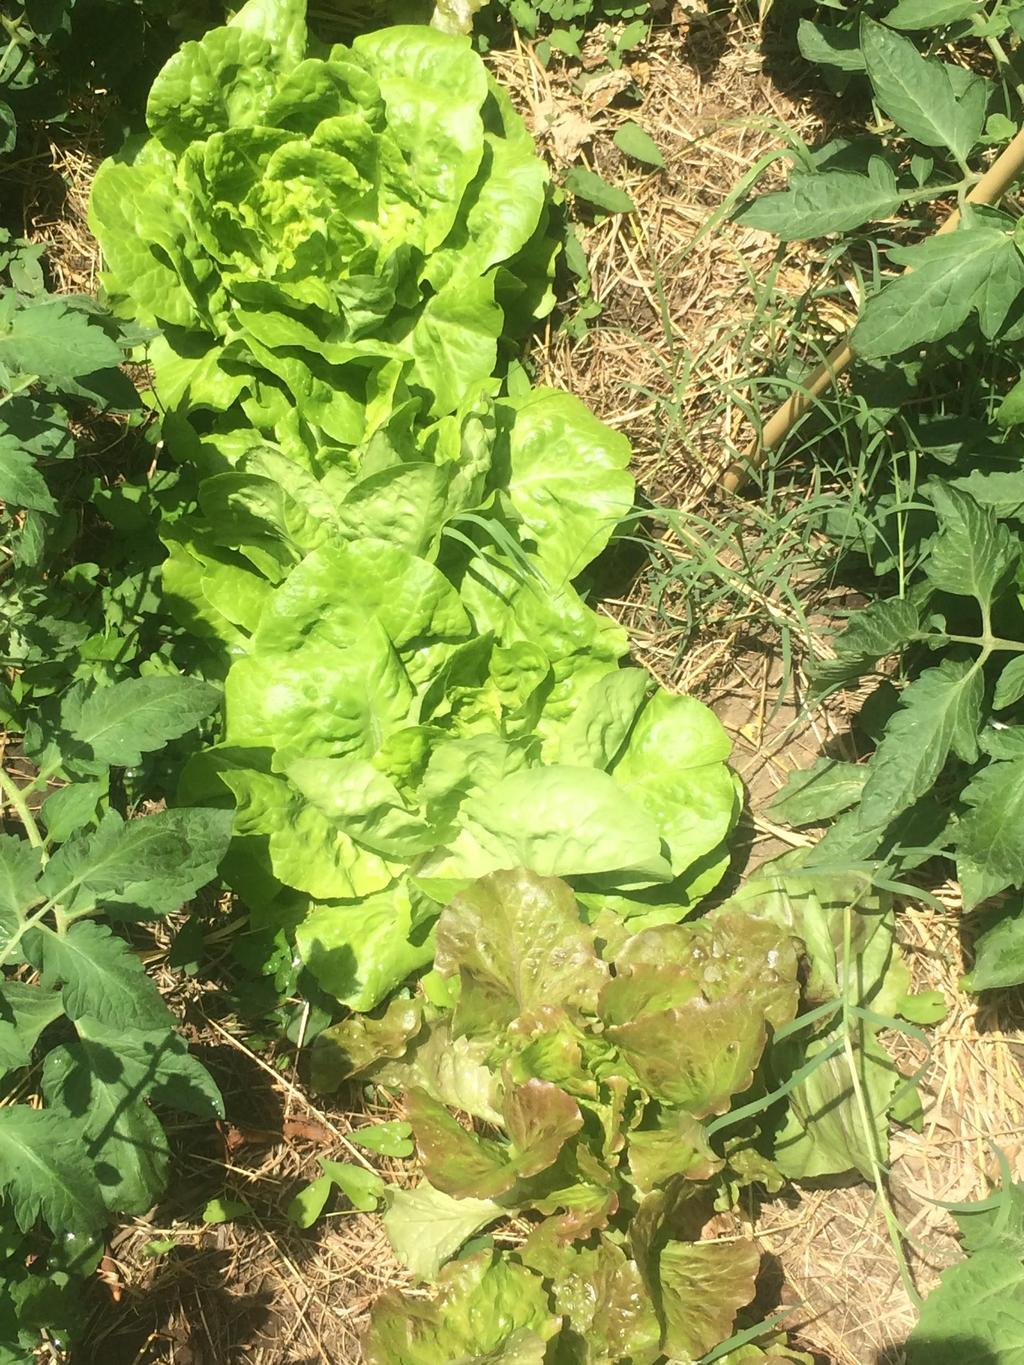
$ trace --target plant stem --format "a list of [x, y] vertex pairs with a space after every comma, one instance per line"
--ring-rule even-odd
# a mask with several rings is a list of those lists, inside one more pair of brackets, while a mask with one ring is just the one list
[[923, 636], [922, 638], [940, 639], [952, 643], [961, 643], [974, 646], [982, 650], [985, 660], [993, 652], [1008, 652], [1020, 654], [1024, 652], [1024, 643], [986, 634], [979, 637], [940, 633], [933, 636]]
[[[851, 1001], [852, 918], [853, 904], [848, 902], [844, 907], [842, 1010], [843, 1048], [849, 1070], [855, 1101], [865, 1140], [871, 1174], [898, 1266], [901, 1281], [908, 1296], [915, 1308], [920, 1309], [922, 1300], [912, 1279], [903, 1246], [902, 1231], [894, 1212], [885, 1187], [881, 1163], [877, 1148], [877, 1135], [873, 1116], [870, 1112], [858, 1068], [853, 1043], [851, 1021], [854, 1011]], [[862, 1030], [865, 1021], [859, 1020]]]
[[4, 770], [0, 769], [0, 793], [4, 794], [4, 806], [10, 806], [17, 814], [25, 830], [29, 843], [34, 847], [44, 850], [44, 842], [37, 823], [27, 803], [23, 792]]

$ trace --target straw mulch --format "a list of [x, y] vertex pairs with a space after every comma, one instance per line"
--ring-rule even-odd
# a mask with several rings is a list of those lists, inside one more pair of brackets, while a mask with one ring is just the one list
[[[490, 58], [556, 170], [583, 162], [629, 190], [640, 212], [579, 226], [603, 314], [581, 340], [553, 331], [535, 354], [541, 380], [571, 389], [634, 442], [639, 485], [653, 501], [742, 523], [744, 504], [715, 493], [716, 476], [747, 444], [758, 405], [757, 376], [768, 373], [801, 297], [821, 276], [822, 260], [810, 249], [777, 257], [773, 240], [730, 223], [721, 211], [741, 177], [764, 158], [769, 179], [778, 174], [772, 159], [794, 135], [814, 141], [833, 112], [790, 90], [785, 71], [766, 73], [758, 32], [733, 16], [715, 18], [680, 9], [620, 71], [541, 65], [525, 45]], [[85, 1365], [358, 1365], [360, 1336], [375, 1296], [404, 1279], [376, 1219], [352, 1212], [330, 1213], [307, 1233], [294, 1228], [284, 1212], [295, 1191], [318, 1174], [317, 1156], [362, 1160], [346, 1135], [369, 1115], [357, 1090], [331, 1103], [312, 1098], [292, 1057], [249, 1035], [219, 997], [216, 975], [185, 980], [166, 971], [167, 929], [152, 943], [151, 960], [196, 1047], [224, 1089], [229, 1120], [217, 1130], [184, 1127], [176, 1132], [178, 1181], [159, 1210], [119, 1231], [96, 1283]], [[957, 990], [964, 957], [955, 887], [948, 887], [945, 912], [908, 905], [900, 929], [918, 988], [942, 991], [949, 1013], [931, 1035], [928, 1056], [912, 1040], [894, 1039], [893, 1050], [905, 1072], [923, 1065], [924, 1129], [893, 1137], [891, 1192], [913, 1275], [922, 1294], [957, 1255], [952, 1223], [939, 1204], [983, 1196], [996, 1174], [996, 1145], [1019, 1171], [1024, 1160], [1024, 1044], [1012, 1002], [979, 1002]], [[672, 625], [672, 610], [651, 608], [649, 582], [641, 573], [631, 589], [605, 606], [631, 625], [636, 655], [668, 686], [692, 690], [713, 704], [736, 741], [735, 762], [752, 798], [739, 857], [750, 867], [802, 839], [775, 826], [762, 809], [792, 768], [807, 765], [825, 738], [843, 744], [854, 699], [839, 699], [828, 712], [808, 717], [801, 703], [798, 670], [783, 672], [771, 624], [785, 624], [787, 605], [767, 588], [749, 604], [762, 623], [758, 640], [725, 612], [694, 639]], [[872, 1189], [858, 1184], [838, 1189], [798, 1190], [760, 1210], [754, 1229], [766, 1254], [777, 1261], [796, 1338], [825, 1365], [898, 1365], [914, 1318]], [[52, 243], [61, 287], [86, 291], [95, 285], [97, 262], [83, 212], [91, 170], [87, 156], [54, 150], [54, 166], [67, 194], [56, 211], [43, 198], [27, 227]], [[612, 144], [613, 131], [626, 119], [636, 119], [658, 141], [667, 167], [651, 174], [626, 161]], [[815, 345], [826, 346], [845, 329], [853, 304], [834, 296], [813, 309]], [[204, 1224], [198, 1211], [215, 1196], [246, 1202], [246, 1215], [221, 1224]], [[688, 554], [687, 546], [669, 537], [665, 557]], [[764, 280], [774, 278], [767, 312]]]

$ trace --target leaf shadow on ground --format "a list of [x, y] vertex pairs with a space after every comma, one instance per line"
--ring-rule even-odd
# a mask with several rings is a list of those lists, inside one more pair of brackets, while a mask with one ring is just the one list
[[976, 1336], [919, 1337], [900, 1345], [888, 1348], [875, 1356], [874, 1365], [999, 1365], [999, 1357]]

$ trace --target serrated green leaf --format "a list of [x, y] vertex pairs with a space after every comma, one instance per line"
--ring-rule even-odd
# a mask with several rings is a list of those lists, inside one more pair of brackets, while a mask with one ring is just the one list
[[944, 63], [922, 56], [912, 41], [865, 17], [861, 21], [860, 44], [876, 101], [888, 116], [911, 137], [928, 146], [949, 148], [959, 159], [966, 159], [982, 134], [987, 106], [987, 93], [983, 82], [973, 83], [958, 97]]
[[833, 638], [833, 643], [837, 656], [834, 660], [820, 661], [813, 666], [811, 674], [816, 692], [857, 679], [882, 659], [899, 652], [918, 637], [921, 625], [921, 611], [918, 605], [901, 597], [873, 602], [851, 617], [843, 631]]
[[793, 826], [824, 822], [857, 803], [869, 772], [865, 765], [851, 763], [820, 756], [808, 770], [791, 772], [784, 788], [773, 798], [768, 807], [773, 819], [781, 820]]
[[27, 1233], [42, 1219], [58, 1237], [72, 1232], [77, 1236], [86, 1235], [102, 1226], [106, 1217], [100, 1189], [76, 1128], [61, 1115], [16, 1104], [0, 1109], [0, 1186], [12, 1208], [18, 1226]]
[[633, 121], [628, 121], [618, 127], [613, 139], [615, 145], [626, 155], [642, 163], [656, 167], [665, 167], [665, 159], [658, 146], [646, 131]]
[[864, 830], [886, 825], [934, 785], [952, 749], [968, 763], [976, 758], [984, 685], [981, 670], [967, 662], [946, 659], [936, 668], [928, 669], [902, 692], [900, 709], [891, 718], [872, 761], [859, 808], [859, 827]]
[[22, 507], [53, 515], [58, 510], [44, 478], [37, 468], [32, 454], [21, 446], [15, 438], [7, 432], [0, 435], [0, 500], [9, 507]]
[[915, 246], [890, 250], [890, 259], [911, 268], [869, 300], [851, 337], [851, 348], [864, 359], [880, 359], [950, 335], [975, 313], [985, 338], [995, 338], [1024, 287], [1024, 261], [1009, 232], [988, 225], [968, 227], [923, 241]]
[[138, 875], [104, 898], [104, 906], [110, 914], [122, 918], [142, 918], [176, 912], [203, 887], [215, 879], [218, 867], [228, 851], [234, 819], [234, 811], [187, 807], [159, 812], [144, 819], [146, 824], [157, 824], [159, 836], [170, 838], [177, 848], [174, 872], [145, 877], [145, 863], [138, 868]]
[[59, 994], [44, 988], [9, 979], [0, 985], [0, 1067], [3, 1071], [28, 1066], [33, 1048], [43, 1030], [64, 1012]]
[[222, 1118], [224, 1114], [223, 1098], [210, 1073], [190, 1051], [184, 1038], [176, 1030], [165, 1028], [151, 1030], [117, 1027], [87, 1016], [75, 1020], [75, 1029], [83, 1042], [95, 1047], [103, 1047], [117, 1056], [124, 1082], [133, 1092], [166, 1107], [204, 1119]]
[[109, 926], [90, 921], [82, 921], [72, 925], [66, 934], [60, 935], [44, 927], [32, 929], [25, 939], [26, 952], [47, 987], [62, 985], [62, 999], [66, 1013], [73, 1019], [90, 1016], [105, 1024], [149, 1030], [166, 1030], [173, 1018], [139, 960], [124, 941], [114, 936]]
[[100, 802], [107, 793], [108, 783], [105, 778], [92, 781], [74, 782], [53, 791], [47, 796], [43, 806], [42, 813], [48, 836], [54, 843], [62, 843], [93, 822]]
[[976, 1205], [956, 1211], [953, 1215], [959, 1229], [963, 1248], [970, 1253], [995, 1249], [1008, 1249], [1024, 1256], [1024, 1184], [1006, 1182], [987, 1199]]
[[196, 678], [180, 677], [144, 677], [127, 679], [108, 688], [98, 688], [80, 702], [77, 697], [62, 709], [62, 720], [73, 739], [86, 746], [97, 761], [123, 767], [140, 764], [142, 754], [156, 750], [193, 729], [218, 706], [221, 694], [218, 689]]
[[984, 870], [1016, 886], [1024, 886], [1024, 758], [1013, 761], [991, 763], [974, 776], [962, 793], [962, 800], [968, 808], [954, 831], [957, 852]]
[[42, 1089], [51, 1111], [66, 1118], [78, 1129], [84, 1150], [101, 1188], [103, 1199], [108, 1211], [138, 1214], [149, 1208], [166, 1183], [171, 1155], [161, 1123], [131, 1084], [115, 1051], [99, 1043], [83, 1042], [53, 1049], [47, 1056], [42, 1071]]
[[33, 375], [58, 389], [74, 388], [76, 381], [99, 370], [118, 365], [122, 355], [120, 346], [108, 337], [104, 330], [76, 305], [65, 299], [46, 296], [43, 300], [15, 310], [5, 325], [0, 324], [0, 364], [11, 374]]
[[995, 684], [993, 703], [995, 709], [1002, 709], [1012, 705], [1024, 697], [1024, 655], [1018, 655], [1005, 666]]
[[163, 913], [177, 908], [212, 877], [227, 847], [233, 815], [229, 811], [188, 808], [158, 812], [145, 818], [123, 822], [115, 812], [108, 812], [94, 833], [71, 838], [53, 855], [39, 884], [41, 892], [75, 914], [84, 914], [103, 899], [108, 907], [125, 906], [124, 913]]
[[15, 932], [24, 912], [44, 898], [36, 884], [42, 868], [42, 852], [26, 840], [13, 835], [0, 834], [0, 939], [5, 941]]
[[761, 195], [737, 214], [737, 220], [745, 226], [772, 233], [783, 240], [808, 239], [838, 232], [849, 232], [870, 221], [893, 216], [902, 201], [893, 172], [882, 162], [878, 163], [885, 169], [878, 178], [845, 171], [792, 172], [787, 190]]
[[998, 922], [981, 934], [973, 945], [974, 963], [971, 969], [961, 980], [962, 988], [974, 992], [1010, 988], [1024, 983], [1024, 908], [1017, 899], [1001, 916]]
[[999, 589], [1011, 574], [1020, 557], [1020, 542], [989, 508], [981, 507], [967, 494], [956, 488], [936, 484], [930, 489], [939, 517], [939, 534], [932, 542], [930, 555], [924, 566], [926, 575], [940, 590], [963, 596], [973, 596], [986, 608], [991, 605]]
[[993, 1365], [1018, 1365], [1024, 1358], [1024, 1261], [1019, 1251], [1000, 1249], [980, 1251], [943, 1272], [939, 1284], [924, 1302], [919, 1321], [906, 1344], [906, 1365], [964, 1365], [967, 1359], [991, 1361]]
[[924, 30], [949, 25], [979, 13], [978, 0], [899, 0], [895, 7], [885, 15], [885, 23], [890, 27], [906, 31]]
[[599, 209], [609, 213], [636, 213], [636, 207], [630, 196], [620, 188], [610, 184], [599, 174], [581, 167], [574, 167], [565, 177], [565, 188], [577, 197]]

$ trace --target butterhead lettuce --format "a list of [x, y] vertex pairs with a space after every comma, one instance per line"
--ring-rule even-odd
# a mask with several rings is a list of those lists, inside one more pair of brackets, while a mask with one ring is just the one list
[[413, 423], [434, 421], [494, 387], [499, 342], [546, 312], [554, 301], [549, 285], [557, 246], [547, 227], [548, 174], [524, 126], [466, 39], [414, 24], [362, 35], [349, 47], [319, 48], [307, 40], [304, 0], [250, 0], [229, 23], [182, 47], [157, 77], [147, 105], [149, 140], [104, 163], [95, 179], [89, 216], [106, 258], [105, 287], [114, 305], [160, 331], [149, 351], [159, 403], [218, 434], [229, 453], [237, 433], [255, 430], [304, 464], [326, 464], [371, 435], [380, 412], [406, 407]]

